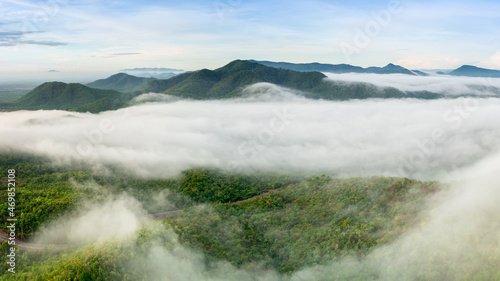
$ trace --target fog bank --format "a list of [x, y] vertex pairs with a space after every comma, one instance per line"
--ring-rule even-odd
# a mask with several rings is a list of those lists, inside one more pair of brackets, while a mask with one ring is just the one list
[[[500, 98], [464, 98], [431, 100], [399, 99], [380, 99], [337, 102], [305, 99], [278, 87], [264, 84], [255, 86], [262, 95], [230, 100], [206, 101], [175, 100], [167, 98], [115, 111], [94, 114], [59, 111], [24, 111], [0, 113], [0, 150], [22, 151], [50, 157], [55, 164], [64, 165], [82, 161], [101, 171], [107, 165], [115, 165], [139, 176], [168, 177], [195, 166], [214, 166], [219, 168], [246, 171], [252, 170], [299, 171], [344, 176], [385, 175], [404, 176], [422, 179], [440, 179], [452, 174], [460, 177], [460, 170], [500, 151], [500, 131], [494, 120], [500, 120]], [[141, 99], [157, 99], [158, 95], [148, 95]]]

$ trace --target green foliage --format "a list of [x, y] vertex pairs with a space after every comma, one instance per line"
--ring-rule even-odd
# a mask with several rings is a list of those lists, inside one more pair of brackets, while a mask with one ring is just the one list
[[[237, 265], [254, 262], [265, 262], [265, 265], [275, 268], [282, 273], [290, 273], [300, 268], [338, 259], [347, 255], [361, 256], [365, 254], [378, 245], [392, 241], [404, 228], [413, 223], [413, 218], [420, 209], [423, 198], [436, 189], [434, 182], [424, 183], [408, 179], [390, 178], [371, 178], [333, 179], [323, 176], [306, 180], [296, 184], [291, 184], [265, 196], [256, 197], [237, 204], [218, 205], [213, 211], [201, 210], [183, 213], [180, 217], [169, 219], [169, 223], [173, 225], [181, 240], [192, 247], [203, 249], [205, 253], [215, 258], [226, 259]], [[201, 183], [214, 179], [205, 174]]]
[[0, 90], [0, 103], [9, 103], [13, 102], [28, 92], [27, 90]]
[[394, 73], [411, 75], [414, 76], [416, 72], [420, 75], [426, 76], [426, 74], [422, 72], [418, 71], [411, 71], [405, 68], [391, 63], [383, 67], [372, 67], [364, 68], [347, 64], [337, 64], [307, 63], [300, 63], [298, 64], [294, 63], [280, 62], [262, 61], [258, 61], [250, 60], [271, 67], [287, 69], [298, 71], [316, 71], [334, 73], [365, 73], [388, 74], [394, 74]]
[[[48, 250], [39, 252], [35, 251], [17, 250], [17, 259], [16, 274], [6, 273], [0, 277], [0, 280], [35, 280], [39, 281], [54, 280], [100, 280], [104, 281], [111, 280], [141, 280], [141, 274], [134, 275], [127, 271], [126, 263], [131, 254], [131, 248], [116, 242], [109, 242], [103, 247], [89, 245], [79, 249], [72, 249], [60, 252], [55, 252]], [[3, 272], [6, 272], [7, 266], [2, 265]], [[2, 255], [6, 252], [2, 250]]]
[[213, 169], [197, 168], [188, 170], [182, 172], [183, 177], [180, 182], [179, 187], [179, 191], [189, 196], [194, 200], [198, 202], [217, 202], [221, 203], [234, 202], [252, 197], [272, 189], [280, 188], [295, 181], [291, 177], [262, 174], [250, 175], [229, 173]]
[[247, 61], [236, 60], [223, 67], [213, 71], [205, 69], [196, 72], [183, 74], [166, 80], [158, 80], [150, 82], [146, 87], [141, 90], [142, 93], [153, 92], [163, 92], [163, 93], [196, 99], [207, 99], [228, 98], [241, 95], [241, 90], [246, 86], [259, 82], [266, 82], [275, 84], [300, 90], [308, 90], [311, 86], [321, 82], [326, 76], [318, 72], [312, 72], [308, 73], [272, 68], [260, 64]]
[[[69, 84], [60, 82], [47, 82], [37, 87], [16, 101], [15, 106], [19, 109], [28, 109], [32, 110], [41, 109], [48, 109], [71, 110], [89, 104], [94, 103], [100, 100], [102, 104], [106, 99], [116, 101], [120, 99], [122, 93], [112, 90], [93, 89], [80, 84], [72, 83]], [[96, 107], [95, 104], [90, 106]]]
[[105, 111], [117, 109], [123, 106], [124, 105], [112, 99], [108, 98], [103, 98], [93, 102], [89, 103], [75, 108], [74, 110], [80, 112], [84, 112], [97, 113]]
[[196, 72], [183, 74], [166, 80], [156, 80], [149, 83], [137, 93], [161, 92], [186, 98], [199, 99], [217, 99], [241, 96], [243, 87], [262, 82], [272, 83], [280, 86], [302, 91], [307, 97], [316, 99], [339, 100], [375, 98], [399, 98], [410, 97], [430, 99], [440, 97], [439, 94], [428, 92], [405, 92], [389, 87], [381, 88], [372, 84], [335, 81], [325, 81], [326, 76], [318, 71], [304, 72], [280, 68], [269, 67], [262, 64], [249, 61], [236, 60], [223, 67], [212, 71], [205, 69]]
[[[161, 260], [152, 265], [149, 258], [153, 249], [161, 249], [178, 253], [181, 249], [191, 249], [205, 253], [208, 267], [226, 260], [237, 267], [251, 268], [257, 265], [288, 275], [305, 268], [347, 260], [360, 260], [379, 246], [393, 242], [410, 227], [421, 224], [418, 214], [425, 208], [426, 198], [441, 186], [435, 182], [424, 182], [403, 178], [375, 177], [338, 179], [325, 176], [303, 178], [265, 174], [234, 174], [214, 169], [202, 168], [186, 170], [178, 178], [149, 180], [135, 178], [118, 173], [111, 176], [96, 175], [85, 169], [64, 169], [48, 165], [45, 159], [22, 155], [3, 153], [0, 158], [1, 184], [6, 185], [5, 170], [15, 168], [18, 187], [16, 192], [19, 238], [26, 238], [45, 224], [74, 211], [83, 201], [98, 202], [125, 192], [137, 198], [149, 212], [183, 209], [179, 215], [165, 218], [159, 223], [145, 224], [132, 239], [125, 241], [108, 241], [103, 244], [74, 247], [63, 250], [48, 249], [41, 251], [16, 249], [17, 271], [15, 275], [4, 274], [9, 266], [4, 262], [9, 249], [7, 243], [0, 243], [0, 280], [156, 280], [148, 275], [156, 265], [161, 267]], [[478, 260], [466, 261], [471, 264], [463, 275], [453, 274], [456, 264], [451, 253], [430, 253], [421, 264], [426, 264], [426, 269], [412, 268], [408, 276], [420, 276], [424, 279], [449, 280], [496, 280], [500, 275], [497, 269], [500, 264], [497, 249], [493, 249]], [[376, 277], [376, 270], [354, 262], [349, 275], [341, 280], [368, 280]], [[6, 222], [6, 196], [4, 191], [0, 196], [0, 219]], [[481, 237], [470, 237], [470, 247], [482, 247]], [[498, 221], [492, 221], [488, 226], [493, 231], [498, 228]], [[182, 250], [181, 258], [189, 259], [188, 250]], [[164, 194], [171, 202], [167, 204], [161, 198]], [[391, 272], [390, 265], [380, 270]]]
[[[178, 75], [169, 79], [159, 80], [135, 77], [122, 73], [88, 84], [99, 89], [73, 83], [51, 82], [44, 83], [12, 103], [0, 103], [0, 110], [39, 109], [54, 109], [79, 111], [95, 113], [107, 110], [113, 110], [126, 106], [128, 101], [140, 94], [153, 92], [169, 94], [180, 97], [200, 100], [230, 98], [242, 96], [244, 87], [261, 82], [270, 83], [302, 92], [305, 96], [315, 99], [340, 100], [375, 98], [402, 98], [409, 97], [413, 98], [432, 99], [441, 97], [440, 94], [424, 91], [410, 91], [406, 92], [390, 87], [379, 87], [372, 84], [337, 81], [326, 81], [324, 74], [315, 71], [304, 72], [280, 68], [269, 67], [259, 63], [241, 60], [236, 60], [216, 70], [203, 69], [199, 71]], [[395, 65], [396, 69], [391, 69], [386, 71], [401, 71]], [[126, 95], [115, 90], [128, 92]], [[385, 67], [377, 71], [384, 71]]]

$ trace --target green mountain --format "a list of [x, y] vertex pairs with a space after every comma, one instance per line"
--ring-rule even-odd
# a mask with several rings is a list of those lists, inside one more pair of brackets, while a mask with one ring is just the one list
[[117, 91], [122, 92], [130, 92], [139, 89], [150, 81], [155, 80], [154, 78], [146, 78], [133, 76], [125, 73], [119, 73], [109, 77], [105, 79], [101, 79], [85, 85], [92, 88], [103, 89], [108, 89]]
[[459, 68], [448, 73], [448, 75], [457, 76], [478, 77], [491, 77], [500, 78], [500, 71], [498, 70], [486, 69], [473, 66], [469, 65], [464, 65]]
[[[75, 83], [47, 82], [37, 87], [14, 102], [0, 103], [0, 111], [8, 111], [24, 109], [30, 110], [47, 109], [70, 110], [95, 113], [107, 110], [111, 110], [126, 106], [126, 102], [138, 95], [151, 92], [168, 94], [184, 98], [199, 99], [221, 99], [242, 96], [244, 88], [256, 83], [266, 82], [301, 92], [305, 97], [314, 99], [339, 100], [374, 98], [401, 98], [408, 97], [429, 99], [442, 97], [441, 95], [425, 91], [415, 92], [406, 92], [390, 87], [380, 87], [367, 83], [326, 80], [324, 74], [316, 71], [306, 72], [279, 68], [269, 67], [259, 63], [241, 60], [236, 60], [220, 68], [213, 70], [203, 69], [199, 71], [181, 74], [171, 78], [158, 80], [141, 78], [121, 73], [89, 84], [94, 86], [114, 88], [126, 91], [148, 81], [150, 81], [140, 89], [133, 92], [121, 93], [115, 90], [98, 89]], [[397, 71], [401, 67], [390, 65], [380, 69], [387, 71]]]
[[[439, 94], [427, 92], [404, 92], [394, 88], [382, 88], [366, 83], [351, 83], [339, 81], [325, 81], [326, 76], [318, 71], [304, 72], [266, 66], [262, 64], [250, 61], [237, 60], [215, 70], [204, 69], [196, 72], [182, 74], [169, 79], [151, 81], [136, 94], [152, 92], [163, 93], [187, 98], [200, 99], [215, 99], [236, 97], [242, 95], [242, 89], [250, 85], [261, 82], [271, 83], [303, 92], [306, 97], [316, 99], [340, 100], [372, 98], [399, 98], [406, 97], [429, 98], [438, 98]], [[387, 71], [398, 66], [389, 66]]]
[[[17, 100], [13, 105], [18, 109], [28, 109], [32, 110], [41, 109], [77, 110], [78, 108], [87, 109], [82, 111], [87, 111], [95, 112], [112, 109], [118, 107], [120, 98], [122, 94], [113, 90], [106, 90], [90, 88], [84, 85], [73, 83], [69, 84], [60, 82], [45, 82]], [[93, 110], [94, 107], [100, 110]]]
[[391, 63], [384, 67], [372, 67], [364, 68], [347, 64], [333, 64], [311, 63], [297, 63], [280, 62], [262, 61], [250, 60], [250, 61], [262, 64], [271, 67], [293, 70], [298, 71], [314, 71], [336, 73], [363, 73], [386, 74], [396, 74], [419, 75], [423, 75], [419, 72], [411, 71], [405, 68]]
[[306, 91], [310, 89], [321, 82], [326, 76], [318, 72], [310, 72], [306, 73], [279, 69], [269, 67], [256, 63], [240, 60], [236, 60], [219, 69], [213, 70], [203, 69], [196, 72], [182, 74], [166, 80], [156, 80], [149, 83], [141, 90], [142, 93], [153, 92], [160, 92], [173, 95], [197, 99], [206, 99], [227, 98], [240, 95], [243, 88], [249, 85], [261, 82], [266, 82], [275, 84], [281, 86]]

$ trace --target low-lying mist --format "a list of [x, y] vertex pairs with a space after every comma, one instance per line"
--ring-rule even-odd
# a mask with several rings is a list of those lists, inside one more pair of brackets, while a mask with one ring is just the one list
[[463, 172], [467, 175], [475, 175], [466, 180], [452, 184], [449, 189], [443, 190], [428, 199], [430, 207], [420, 215], [421, 223], [409, 229], [394, 242], [377, 248], [367, 256], [359, 259], [346, 259], [340, 262], [318, 266], [300, 271], [295, 274], [304, 278], [298, 280], [498, 280], [500, 276], [500, 238], [498, 234], [500, 230], [500, 206], [497, 201], [500, 195], [499, 172], [498, 165], [494, 168], [482, 173], [480, 178], [477, 170], [489, 163], [485, 161]]
[[443, 96], [454, 97], [463, 95], [484, 96], [494, 96], [498, 97], [500, 94], [500, 78], [476, 77], [460, 77], [444, 75], [418, 76], [414, 76], [403, 74], [365, 74], [347, 73], [343, 74], [325, 73], [330, 81], [343, 81], [352, 83], [361, 82], [373, 84], [380, 87], [393, 87], [403, 91], [427, 91], [445, 95]]
[[118, 166], [136, 175], [146, 177], [170, 177], [186, 169], [197, 166], [212, 166], [224, 169], [245, 171], [265, 170], [312, 173], [323, 173], [336, 176], [392, 175], [424, 179], [441, 179], [447, 175], [460, 176], [460, 170], [468, 167], [482, 159], [500, 152], [500, 131], [494, 120], [500, 120], [500, 98], [466, 98], [427, 100], [405, 99], [381, 99], [342, 101], [310, 100], [274, 85], [258, 84], [245, 89], [245, 98], [210, 101], [181, 100], [157, 94], [148, 94], [137, 98], [134, 102], [147, 102], [123, 109], [95, 114], [60, 111], [21, 111], [0, 113], [0, 150], [15, 150], [50, 157], [54, 164], [88, 163], [98, 171], [104, 171], [107, 166]]

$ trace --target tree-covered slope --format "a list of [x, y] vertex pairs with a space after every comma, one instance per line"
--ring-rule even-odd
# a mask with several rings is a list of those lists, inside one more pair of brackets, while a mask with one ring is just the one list
[[[177, 215], [152, 221], [141, 219], [142, 223], [131, 236], [109, 238], [58, 249], [53, 247], [42, 251], [17, 247], [16, 252], [16, 274], [9, 273], [7, 260], [10, 247], [5, 241], [0, 244], [1, 257], [0, 280], [259, 280], [263, 276], [274, 276], [263, 280], [283, 281], [306, 280], [497, 280], [500, 275], [500, 261], [497, 249], [493, 247], [486, 250], [479, 260], [456, 261], [454, 255], [463, 256], [462, 249], [453, 247], [451, 252], [431, 251], [420, 256], [412, 251], [400, 251], [396, 245], [404, 237], [429, 223], [427, 214], [428, 204], [450, 193], [442, 193], [428, 202], [429, 196], [444, 187], [440, 183], [388, 177], [332, 178], [326, 176], [306, 177], [264, 173], [245, 174], [202, 168], [187, 170], [177, 177], [169, 179], [152, 179], [138, 178], [116, 170], [111, 174], [96, 174], [82, 166], [78, 168], [47, 166], [47, 160], [26, 155], [2, 153], [0, 159], [0, 170], [16, 169], [16, 190], [17, 238], [31, 237], [45, 227], [63, 217], [62, 225], [84, 228], [91, 241], [105, 232], [101, 223], [95, 228], [90, 227], [97, 216], [108, 217], [113, 208], [98, 209], [111, 199], [127, 194], [137, 199], [148, 213], [182, 208]], [[395, 257], [412, 257], [418, 261], [418, 265], [404, 260], [400, 264], [392, 262], [382, 249], [389, 247], [397, 252]], [[7, 230], [7, 193], [0, 193], [2, 229]], [[86, 206], [88, 213], [82, 216], [75, 210]], [[471, 237], [471, 243], [482, 244], [480, 238]], [[79, 224], [67, 224], [67, 218], [75, 220]], [[0, 179], [0, 183], [6, 184], [7, 178], [5, 174]], [[393, 274], [398, 277], [387, 279], [380, 277]], [[157, 200], [167, 193], [168, 201]], [[403, 271], [405, 276], [397, 273]]]
[[101, 79], [85, 85], [92, 88], [103, 89], [108, 89], [117, 91], [122, 92], [128, 92], [140, 89], [142, 87], [149, 82], [155, 80], [155, 78], [146, 78], [133, 76], [125, 73], [119, 73], [109, 77], [105, 79]]
[[255, 62], [271, 67], [300, 71], [304, 72], [315, 71], [335, 73], [363, 73], [386, 74], [396, 74], [419, 75], [423, 75], [418, 72], [411, 71], [401, 66], [390, 63], [384, 67], [373, 67], [363, 68], [358, 66], [354, 66], [349, 64], [335, 64], [313, 63], [295, 63], [281, 62], [263, 61], [249, 60]]
[[[150, 212], [183, 208], [180, 215], [159, 220], [152, 231], [146, 222], [130, 241], [110, 240], [104, 244], [75, 245], [59, 251], [40, 251], [21, 249], [16, 250], [18, 267], [15, 275], [5, 275], [8, 265], [2, 261], [0, 278], [39, 280], [63, 279], [82, 280], [140, 280], [137, 276], [150, 276], [146, 280], [153, 280], [146, 268], [128, 266], [133, 263], [148, 259], [154, 249], [191, 249], [204, 253], [207, 264], [224, 261], [236, 266], [248, 267], [257, 262], [269, 270], [290, 274], [305, 267], [341, 259], [346, 256], [363, 256], [376, 247], [394, 240], [403, 229], [413, 224], [415, 215], [422, 207], [422, 200], [436, 189], [436, 184], [396, 178], [368, 178], [334, 179], [324, 176], [308, 178], [267, 173], [244, 174], [201, 168], [186, 170], [178, 178], [163, 180], [138, 179], [119, 172], [109, 176], [97, 175], [85, 169], [57, 168], [49, 166], [45, 159], [11, 154], [1, 154], [0, 169], [16, 169], [17, 186], [16, 191], [17, 237], [22, 239], [32, 236], [49, 223], [73, 213], [75, 209], [91, 202], [96, 208], [108, 199], [126, 193], [136, 198]], [[7, 214], [6, 192], [0, 195], [2, 211], [0, 217], [6, 222]], [[169, 204], [159, 204], [153, 209], [154, 198], [169, 193]], [[0, 248], [3, 258], [10, 249], [4, 241]], [[163, 267], [169, 262], [159, 258], [156, 266]], [[8, 230], [5, 222], [1, 229]], [[5, 177], [1, 177], [0, 182], [5, 182]]]
[[144, 93], [151, 92], [160, 92], [173, 95], [197, 99], [207, 99], [226, 98], [240, 95], [243, 88], [249, 85], [261, 82], [266, 82], [299, 90], [307, 91], [314, 85], [319, 84], [325, 76], [318, 72], [303, 73], [294, 71], [278, 69], [269, 67], [256, 63], [240, 60], [236, 60], [219, 69], [213, 70], [204, 69], [196, 72], [183, 74], [167, 80], [160, 80], [152, 81], [140, 91]]
[[[71, 110], [87, 105], [91, 105], [97, 107], [100, 109], [113, 109], [117, 104], [122, 94], [113, 90], [106, 90], [90, 88], [81, 84], [73, 83], [68, 84], [60, 82], [47, 82], [37, 87], [17, 100], [14, 104], [15, 107], [19, 109], [48, 109]], [[101, 106], [95, 103], [102, 103], [107, 105]]]
[[141, 93], [158, 92], [183, 97], [197, 99], [214, 99], [235, 97], [242, 95], [242, 90], [247, 86], [257, 83], [265, 82], [300, 91], [310, 98], [319, 98], [331, 100], [339, 100], [373, 98], [399, 98], [406, 97], [429, 98], [438, 98], [439, 94], [424, 92], [404, 92], [391, 87], [382, 88], [368, 83], [350, 83], [335, 81], [325, 81], [326, 76], [318, 71], [304, 72], [266, 66], [255, 62], [240, 60], [236, 60], [216, 70], [210, 70], [204, 69], [196, 72], [183, 74], [167, 80], [156, 80], [149, 83], [140, 91]]

